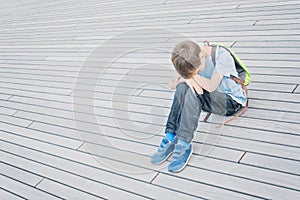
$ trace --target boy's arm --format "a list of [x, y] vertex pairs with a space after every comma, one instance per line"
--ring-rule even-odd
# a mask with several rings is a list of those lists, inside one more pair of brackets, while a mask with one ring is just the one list
[[196, 92], [198, 94], [203, 94], [203, 89], [195, 80], [191, 78], [192, 79], [185, 79], [186, 84], [188, 85], [193, 92], [194, 93]]
[[170, 81], [169, 85], [170, 89], [175, 89], [178, 84], [184, 82], [191, 88], [191, 89], [195, 94], [195, 90], [198, 94], [203, 94], [203, 90], [201, 86], [198, 84], [192, 79], [185, 79], [180, 76], [175, 76], [177, 77], [172, 77], [174, 78]]
[[216, 70], [215, 69], [212, 75], [210, 80], [197, 74], [192, 77], [192, 79], [204, 89], [209, 92], [211, 92], [215, 91], [221, 81], [223, 77], [223, 75]]
[[194, 93], [195, 91], [199, 94], [203, 94], [203, 89], [204, 89], [209, 92], [213, 92], [218, 86], [223, 77], [222, 73], [221, 75], [216, 69], [212, 75], [211, 79], [208, 79], [203, 77], [198, 74], [194, 75], [191, 79], [185, 79], [179, 76], [173, 78], [169, 84], [170, 88], [171, 89], [175, 89], [178, 84], [185, 81], [192, 90]]

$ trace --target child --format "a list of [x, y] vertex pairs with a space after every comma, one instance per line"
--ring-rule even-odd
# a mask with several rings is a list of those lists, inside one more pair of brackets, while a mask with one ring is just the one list
[[[172, 53], [172, 62], [180, 77], [175, 78], [170, 85], [171, 89], [176, 89], [173, 101], [166, 125], [165, 134], [157, 151], [151, 158], [151, 163], [155, 164], [159, 164], [165, 161], [173, 153], [172, 159], [167, 169], [172, 172], [179, 172], [186, 166], [193, 152], [191, 142], [194, 136], [194, 132], [197, 128], [201, 110], [216, 114], [229, 116], [235, 114], [245, 105], [247, 100], [245, 92], [239, 84], [234, 81], [231, 77], [238, 77], [233, 58], [226, 49], [219, 46], [218, 55], [212, 55], [212, 47], [208, 45], [200, 46], [191, 41], [183, 41], [176, 45]], [[215, 56], [215, 60], [211, 57]]]

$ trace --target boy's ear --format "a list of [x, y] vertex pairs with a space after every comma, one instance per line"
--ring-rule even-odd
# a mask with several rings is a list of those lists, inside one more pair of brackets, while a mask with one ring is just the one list
[[194, 75], [198, 74], [202, 69], [201, 70], [201, 66], [200, 66], [195, 70]]
[[204, 70], [205, 66], [205, 63], [204, 63], [200, 65], [197, 70], [197, 73]]

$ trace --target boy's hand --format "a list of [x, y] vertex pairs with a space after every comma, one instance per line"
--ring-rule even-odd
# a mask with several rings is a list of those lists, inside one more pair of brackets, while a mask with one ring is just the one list
[[183, 77], [177, 76], [175, 77], [170, 81], [169, 85], [170, 89], [173, 89], [171, 90], [175, 89], [178, 84], [185, 81], [185, 79], [181, 78]]
[[185, 79], [185, 81], [190, 88], [193, 92], [193, 93], [197, 92], [197, 94], [203, 94], [203, 90], [201, 86], [193, 79]]
[[186, 82], [186, 84], [190, 87], [194, 94], [195, 92], [195, 91], [199, 94], [203, 94], [203, 90], [201, 86], [193, 79], [185, 79], [180, 76], [177, 76], [175, 77], [170, 81], [169, 86], [171, 90], [172, 88], [172, 90], [176, 88], [176, 87], [179, 83]]

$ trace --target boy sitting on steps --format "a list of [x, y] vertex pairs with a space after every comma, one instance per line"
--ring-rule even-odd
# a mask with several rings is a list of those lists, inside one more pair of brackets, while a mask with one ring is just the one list
[[183, 41], [176, 45], [172, 53], [172, 62], [180, 77], [174, 79], [171, 84], [171, 89], [176, 89], [173, 101], [166, 125], [165, 134], [157, 151], [151, 158], [151, 163], [155, 164], [159, 164], [167, 160], [170, 155], [173, 154], [171, 162], [167, 169], [172, 172], [179, 172], [186, 166], [193, 152], [191, 142], [194, 136], [194, 133], [197, 128], [201, 110], [211, 113], [228, 116], [236, 114], [242, 107], [246, 105], [247, 100], [246, 93], [238, 83], [231, 78], [238, 76], [233, 58], [226, 49], [220, 47], [216, 55], [211, 55], [212, 51], [212, 47], [208, 45], [201, 46], [191, 41]]

